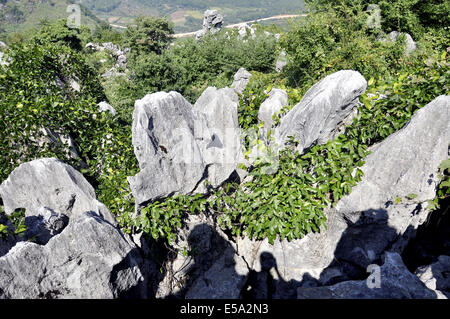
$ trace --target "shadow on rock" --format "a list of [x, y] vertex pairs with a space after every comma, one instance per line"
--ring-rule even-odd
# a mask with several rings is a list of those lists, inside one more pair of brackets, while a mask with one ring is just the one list
[[197, 224], [190, 232], [187, 238], [188, 247], [188, 252], [184, 255], [179, 252], [174, 264], [178, 264], [176, 272], [169, 275], [178, 287], [164, 298], [209, 299], [235, 299], [240, 298], [241, 291], [247, 280], [249, 270], [247, 265], [243, 259], [236, 254], [236, 250], [232, 242], [228, 241], [223, 233], [221, 235], [215, 228], [208, 224]]

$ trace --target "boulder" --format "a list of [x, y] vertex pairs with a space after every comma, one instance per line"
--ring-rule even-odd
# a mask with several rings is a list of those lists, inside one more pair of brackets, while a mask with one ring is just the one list
[[331, 74], [310, 88], [301, 101], [289, 112], [281, 119], [280, 124], [274, 131], [275, 145], [273, 147], [284, 148], [289, 136], [293, 136], [299, 143], [297, 149], [301, 154], [305, 149], [315, 144], [321, 144], [325, 143], [331, 139], [341, 123], [351, 114], [359, 101], [359, 96], [363, 94], [367, 86], [367, 82], [359, 72], [348, 70], [344, 70]]
[[143, 272], [141, 269], [142, 259], [135, 247], [118, 229], [93, 212], [86, 212], [73, 217], [67, 227], [58, 235], [51, 238], [45, 246], [30, 242], [19, 242], [4, 256], [0, 258], [0, 299], [29, 299], [48, 298], [53, 299], [76, 298], [117, 298], [122, 297], [147, 298], [147, 290]]
[[215, 188], [219, 187], [224, 181], [226, 181], [237, 168], [237, 164], [243, 156], [240, 147], [240, 129], [238, 119], [238, 113], [239, 99], [234, 90], [229, 88], [217, 89], [214, 87], [209, 87], [204, 91], [195, 104], [194, 109], [205, 116], [209, 130], [208, 135], [212, 137], [210, 142], [202, 152], [207, 168], [207, 179], [211, 186]]
[[277, 59], [275, 65], [275, 70], [278, 72], [282, 72], [284, 68], [288, 63], [288, 60], [286, 51], [283, 49], [280, 53], [280, 54]]
[[275, 88], [270, 91], [269, 96], [261, 105], [259, 109], [258, 116], [259, 121], [264, 123], [264, 128], [266, 131], [272, 128], [274, 122], [273, 117], [281, 111], [284, 106], [287, 106], [288, 102], [288, 96], [285, 90]]
[[[442, 161], [448, 158], [448, 146], [450, 139], [450, 96], [440, 96], [413, 114], [409, 123], [401, 129], [370, 149], [371, 153], [365, 160], [365, 165], [360, 169], [365, 173], [362, 181], [353, 189], [351, 193], [340, 200], [336, 206], [336, 210], [350, 222], [362, 230], [369, 224], [373, 225], [386, 225], [371, 235], [367, 242], [359, 239], [350, 245], [358, 246], [365, 252], [377, 245], [378, 238], [382, 238], [385, 243], [374, 250], [375, 256], [379, 255], [384, 248], [396, 242], [392, 249], [400, 253], [414, 234], [418, 226], [424, 222], [428, 214], [426, 209], [427, 201], [434, 198], [439, 180], [437, 174], [438, 167]], [[363, 266], [371, 262], [370, 258], [357, 261], [354, 255], [351, 260]]]
[[195, 113], [191, 104], [180, 94], [176, 92], [159, 92], [145, 96], [142, 100], [136, 101], [133, 117], [132, 134], [132, 140], [135, 154], [139, 163], [140, 171], [136, 176], [128, 178], [136, 203], [139, 205], [154, 199], [163, 198], [175, 194], [186, 194], [194, 191], [198, 183], [202, 180], [206, 165], [202, 154], [202, 150], [208, 142], [201, 135], [207, 133], [206, 120]]
[[415, 271], [415, 275], [431, 290], [439, 290], [446, 298], [450, 298], [450, 256], [441, 255], [436, 262], [430, 265], [422, 266]]
[[256, 35], [256, 28], [245, 23], [245, 24], [240, 25], [238, 29], [238, 38], [246, 42], [248, 38], [255, 39]]
[[394, 42], [398, 40], [398, 38], [400, 35], [404, 35], [406, 39], [405, 40], [405, 54], [408, 55], [415, 51], [417, 48], [415, 41], [412, 38], [408, 33], [400, 33], [397, 31], [391, 31], [387, 36], [389, 40]]
[[223, 15], [219, 14], [217, 10], [206, 10], [204, 13], [203, 28], [213, 33], [220, 31], [222, 27], [223, 21]]
[[96, 195], [94, 189], [87, 181], [81, 173], [57, 159], [51, 158], [44, 158], [25, 163], [16, 168], [0, 186], [0, 195], [3, 201], [5, 213], [10, 214], [19, 208], [26, 208], [25, 217], [37, 216], [40, 209], [44, 207], [58, 213], [67, 215], [70, 218], [88, 211], [95, 212], [112, 224], [116, 224], [115, 219], [106, 207], [96, 199]]
[[135, 176], [128, 179], [134, 196], [138, 205], [144, 205], [150, 201], [163, 198], [175, 194], [203, 193], [207, 191], [205, 181], [215, 188], [219, 186], [229, 178], [237, 168], [240, 157], [240, 132], [237, 116], [238, 97], [232, 89], [226, 88], [218, 90], [214, 88], [208, 88], [199, 99], [194, 107], [177, 92], [166, 93], [162, 92], [148, 95], [143, 99], [136, 102], [133, 118], [133, 143], [136, 156], [140, 166], [140, 172]]
[[101, 112], [109, 112], [114, 116], [115, 116], [117, 112], [116, 111], [110, 104], [104, 101], [103, 101], [98, 104], [99, 110]]
[[252, 74], [243, 68], [240, 68], [234, 76], [234, 81], [231, 86], [237, 93], [242, 94], [250, 80]]
[[[377, 279], [369, 277], [367, 280], [351, 281], [342, 282], [332, 286], [318, 287], [300, 287], [297, 292], [299, 299], [398, 299], [434, 299], [439, 296], [436, 292], [428, 288], [414, 275], [408, 271], [401, 258], [398, 254], [390, 252], [386, 252], [384, 258], [384, 263], [379, 270], [379, 278]], [[375, 281], [379, 280], [379, 286]], [[378, 274], [375, 271], [374, 276]]]

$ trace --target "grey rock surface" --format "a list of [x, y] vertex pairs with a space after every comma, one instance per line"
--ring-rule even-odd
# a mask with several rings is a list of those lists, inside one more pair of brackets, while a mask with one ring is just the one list
[[206, 118], [208, 129], [206, 136], [211, 136], [211, 142], [207, 144], [205, 149], [201, 149], [207, 168], [207, 179], [213, 188], [219, 187], [223, 182], [227, 180], [230, 176], [237, 168], [237, 164], [242, 157], [240, 146], [240, 136], [241, 132], [238, 120], [238, 113], [239, 99], [234, 90], [229, 88], [217, 89], [214, 87], [208, 87], [195, 103], [194, 108]]
[[180, 94], [176, 92], [160, 92], [145, 96], [142, 100], [136, 101], [133, 117], [132, 138], [135, 154], [139, 163], [140, 171], [136, 176], [128, 178], [134, 196], [138, 205], [154, 199], [163, 198], [173, 194], [188, 193], [192, 192], [203, 177], [206, 166], [202, 153], [203, 146], [198, 144], [207, 143], [202, 136], [207, 130], [206, 121], [195, 114], [192, 105]]
[[25, 220], [25, 224], [27, 227], [24, 238], [29, 239], [33, 239], [34, 242], [39, 244], [44, 245], [54, 236], [60, 233], [67, 225], [69, 221], [69, 217], [62, 213], [57, 213], [50, 209], [45, 207], [41, 207], [36, 213], [31, 216], [28, 216]]
[[[266, 241], [251, 241], [247, 238], [237, 240], [238, 254], [242, 256], [252, 270], [261, 273], [261, 257], [264, 253], [274, 259], [271, 275], [274, 279], [275, 297], [292, 297], [292, 288], [303, 286], [307, 275], [314, 286], [333, 283], [359, 276], [366, 271], [367, 266], [380, 259], [386, 248], [401, 253], [409, 239], [413, 237], [417, 228], [427, 217], [426, 201], [435, 197], [437, 182], [437, 170], [440, 163], [448, 157], [448, 146], [450, 139], [450, 96], [440, 96], [426, 106], [416, 112], [409, 123], [399, 131], [372, 148], [372, 152], [365, 160], [365, 165], [361, 168], [365, 174], [362, 180], [349, 195], [341, 199], [335, 208], [327, 211], [327, 230], [309, 234], [302, 239], [290, 242], [276, 240], [273, 246]], [[404, 199], [412, 193], [418, 196], [412, 200]], [[402, 198], [402, 204], [395, 204], [396, 197]]]
[[199, 99], [194, 107], [177, 92], [161, 92], [149, 95], [136, 102], [133, 120], [133, 143], [141, 171], [137, 175], [128, 179], [138, 205], [144, 204], [149, 201], [177, 194], [203, 193], [207, 190], [203, 182], [207, 180], [212, 187], [217, 187], [227, 180], [237, 167], [240, 156], [240, 131], [237, 118], [237, 104], [238, 98], [232, 89], [226, 88], [218, 90], [214, 88], [208, 88]]
[[243, 68], [240, 68], [234, 76], [234, 81], [231, 86], [237, 93], [242, 94], [250, 80], [251, 76], [252, 76], [250, 72], [249, 72]]
[[302, 287], [297, 290], [299, 299], [330, 299], [328, 298], [337, 299], [434, 299], [439, 296], [436, 292], [428, 288], [414, 275], [408, 271], [401, 258], [398, 254], [390, 252], [385, 252], [384, 263], [379, 270], [379, 286], [375, 277], [360, 281], [347, 281], [331, 286], [306, 288]]
[[347, 227], [346, 221], [332, 211], [327, 211], [327, 230], [322, 229], [320, 233], [311, 233], [301, 239], [290, 241], [292, 242], [276, 240], [272, 246], [267, 239], [261, 241], [251, 240], [246, 237], [237, 239], [237, 252], [246, 262], [251, 270], [259, 274], [270, 276], [274, 290], [271, 297], [278, 298], [294, 298], [296, 295], [296, 288], [307, 279], [311, 278], [313, 282], [318, 283], [325, 284], [335, 277], [342, 277], [343, 273], [339, 272], [328, 275], [326, 279], [322, 275], [323, 271], [334, 261], [334, 253], [344, 232]]
[[288, 104], [288, 96], [285, 90], [273, 88], [269, 93], [269, 96], [261, 105], [259, 109], [258, 116], [259, 121], [264, 122], [264, 126], [265, 130], [271, 129], [274, 123], [273, 116], [279, 113], [282, 109], [282, 108]]
[[405, 235], [405, 240], [398, 240], [392, 249], [400, 253], [409, 239], [419, 225], [423, 223], [428, 213], [426, 209], [427, 201], [435, 197], [438, 183], [437, 170], [441, 162], [448, 158], [448, 147], [450, 139], [450, 96], [440, 96], [413, 114], [409, 123], [400, 130], [371, 148], [371, 154], [364, 160], [366, 164], [360, 169], [365, 173], [362, 181], [353, 189], [351, 193], [340, 200], [336, 207], [337, 211], [356, 225], [362, 223], [376, 225], [386, 225], [390, 229], [378, 236], [391, 243], [399, 235]]
[[10, 214], [19, 208], [26, 208], [26, 217], [35, 216], [41, 207], [45, 207], [57, 213], [65, 214], [70, 218], [88, 211], [95, 212], [111, 223], [116, 224], [115, 219], [106, 207], [96, 199], [96, 195], [94, 189], [87, 181], [82, 174], [70, 166], [54, 158], [44, 158], [25, 163], [16, 168], [0, 186], [0, 195], [3, 201], [5, 212]]
[[309, 89], [299, 104], [298, 104], [280, 120], [280, 125], [275, 129], [274, 136], [277, 144], [279, 148], [284, 148], [289, 136], [293, 136], [299, 143], [297, 150], [301, 153], [304, 149], [316, 144], [320, 144], [325, 143], [330, 140], [339, 126], [352, 112], [358, 102], [359, 96], [363, 94], [367, 86], [367, 83], [360, 73], [352, 70], [344, 70], [331, 74], [322, 80]]
[[400, 35], [404, 35], [406, 39], [405, 40], [405, 54], [408, 55], [415, 51], [416, 51], [417, 47], [416, 43], [408, 33], [400, 33], [397, 31], [392, 31], [387, 35], [389, 40], [396, 42]]
[[228, 247], [223, 253], [221, 257], [203, 274], [195, 281], [188, 291], [185, 297], [187, 299], [238, 299], [245, 284], [249, 273], [248, 267], [244, 260], [235, 253], [235, 249]]
[[285, 67], [288, 63], [288, 59], [286, 51], [283, 49], [277, 59], [275, 63], [275, 70], [278, 72], [282, 72]]
[[219, 11], [215, 10], [206, 10], [204, 13], [204, 17], [203, 21], [202, 28], [201, 30], [197, 31], [195, 35], [197, 40], [198, 40], [205, 36], [206, 34], [211, 33], [213, 34], [220, 31], [222, 28], [223, 23], [224, 19], [222, 15], [217, 12]]
[[61, 233], [51, 238], [45, 246], [30, 242], [19, 242], [4, 256], [0, 258], [0, 299], [8, 299], [12, 298], [29, 299], [48, 298], [52, 299], [75, 298], [87, 298], [91, 299], [104, 298], [133, 297], [146, 298], [147, 294], [146, 282], [141, 268], [142, 260], [134, 245], [115, 227], [93, 212], [76, 215]]
[[[189, 215], [184, 222], [183, 226], [177, 232], [178, 237], [176, 241], [173, 245], [177, 250], [177, 255], [170, 259], [165, 266], [165, 273], [158, 286], [156, 294], [156, 298], [164, 298], [170, 295], [175, 295], [180, 297], [184, 297], [190, 287], [214, 265], [231, 245], [226, 236], [215, 223], [214, 219], [211, 215], [200, 214], [196, 215]], [[184, 250], [188, 254], [182, 254]], [[234, 291], [229, 293], [236, 293]]]
[[414, 273], [429, 289], [436, 290], [440, 291], [446, 298], [450, 298], [450, 256], [441, 255], [435, 263], [426, 266], [422, 266], [417, 269]]
[[98, 104], [99, 110], [101, 112], [109, 112], [114, 116], [115, 116], [117, 112], [116, 111], [110, 104], [104, 101], [103, 101]]

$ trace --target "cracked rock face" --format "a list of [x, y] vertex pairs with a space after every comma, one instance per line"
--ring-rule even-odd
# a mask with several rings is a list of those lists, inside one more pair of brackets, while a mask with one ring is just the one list
[[430, 265], [420, 267], [414, 272], [418, 277], [428, 288], [433, 290], [437, 290], [442, 293], [441, 298], [450, 298], [450, 256], [441, 255], [436, 262]]
[[367, 86], [367, 82], [359, 72], [350, 70], [344, 70], [331, 74], [322, 80], [309, 89], [299, 104], [298, 104], [280, 120], [280, 124], [274, 131], [276, 142], [279, 148], [283, 148], [287, 141], [289, 136], [293, 136], [299, 142], [298, 150], [301, 154], [304, 149], [316, 144], [321, 144], [325, 143], [331, 139], [341, 123], [351, 114], [359, 101], [359, 97], [363, 94]]
[[385, 252], [384, 263], [377, 271], [379, 275], [378, 279], [379, 285], [375, 277], [376, 273], [373, 274], [374, 278], [367, 278], [370, 280], [354, 281], [346, 281], [332, 286], [305, 288], [298, 288], [298, 299], [330, 299], [328, 298], [342, 299], [434, 299], [439, 296], [436, 292], [428, 288], [414, 275], [408, 271], [401, 258], [398, 254], [390, 252]]
[[440, 96], [413, 114], [409, 123], [399, 131], [393, 134], [380, 143], [371, 148], [371, 154], [364, 160], [366, 164], [360, 169], [365, 173], [362, 181], [353, 189], [351, 193], [340, 200], [336, 207], [337, 211], [353, 223], [362, 223], [381, 224], [386, 225], [391, 231], [379, 237], [391, 241], [398, 235], [405, 235], [405, 241], [399, 240], [393, 250], [401, 252], [406, 244], [408, 239], [424, 221], [428, 213], [426, 209], [427, 201], [435, 197], [438, 183], [437, 170], [441, 162], [448, 158], [448, 147], [450, 139], [450, 96]]
[[274, 121], [273, 116], [279, 113], [282, 109], [282, 108], [288, 104], [288, 96], [285, 90], [275, 88], [270, 91], [269, 96], [261, 105], [259, 109], [258, 116], [259, 121], [264, 122], [264, 128], [266, 131], [272, 128]]
[[219, 187], [237, 168], [237, 164], [243, 157], [240, 147], [240, 139], [241, 131], [239, 125], [237, 112], [239, 103], [239, 99], [234, 90], [229, 88], [217, 89], [214, 87], [209, 87], [202, 93], [193, 108], [205, 116], [209, 130], [208, 136], [211, 135], [211, 141], [203, 152], [208, 168], [208, 182], [215, 188]]
[[[411, 237], [413, 237], [418, 226], [423, 223], [428, 213], [426, 209], [426, 201], [436, 196], [437, 176], [438, 167], [442, 161], [448, 158], [448, 149], [450, 138], [450, 96], [440, 96], [416, 112], [406, 126], [371, 149], [372, 153], [365, 159], [365, 164], [362, 168], [364, 175], [361, 182], [353, 188], [351, 193], [340, 200], [335, 208], [327, 212], [327, 230], [306, 235], [303, 239], [286, 242], [275, 241], [273, 246], [266, 241], [252, 241], [245, 239], [238, 241], [238, 252], [246, 261], [252, 270], [260, 272], [262, 268], [260, 259], [263, 253], [271, 254], [276, 261], [277, 275], [283, 279], [274, 281], [274, 285], [280, 287], [279, 292], [275, 291], [275, 297], [292, 296], [291, 292], [284, 291], [280, 285], [287, 282], [299, 286], [303, 284], [305, 273], [313, 277], [316, 285], [323, 285], [331, 281], [357, 277], [365, 273], [368, 266], [380, 259], [384, 251], [388, 249], [400, 254]], [[418, 195], [412, 200], [405, 198], [411, 194]], [[403, 200], [399, 205], [395, 203], [396, 196]], [[329, 269], [338, 270], [334, 275]]]
[[96, 199], [96, 195], [94, 189], [87, 181], [82, 174], [70, 166], [54, 158], [44, 158], [25, 163], [16, 168], [0, 186], [0, 195], [3, 201], [5, 211], [8, 215], [20, 208], [25, 208], [25, 217], [36, 216], [41, 207], [47, 208], [57, 213], [65, 214], [70, 218], [88, 211], [95, 212], [111, 223], [116, 224], [115, 219], [104, 205]]
[[200, 184], [206, 180], [214, 187], [221, 185], [233, 172], [237, 167], [240, 145], [240, 133], [237, 117], [237, 97], [233, 90], [227, 88], [218, 90], [214, 88], [208, 88], [199, 99], [194, 107], [177, 92], [162, 92], [151, 94], [136, 102], [133, 118], [133, 142], [135, 153], [139, 163], [140, 171], [136, 176], [128, 178], [134, 196], [138, 205], [175, 194], [188, 194], [196, 192], [205, 192]]
[[0, 299], [7, 299], [14, 298], [25, 299], [48, 298], [52, 299], [75, 298], [105, 298], [134, 297], [147, 298], [147, 289], [142, 269], [142, 260], [134, 245], [115, 227], [96, 214], [92, 212], [79, 214], [71, 219], [70, 223], [60, 234], [52, 237], [45, 246], [30, 242], [19, 242], [4, 256], [0, 258]]
[[242, 94], [250, 80], [251, 76], [252, 76], [250, 72], [249, 72], [243, 68], [240, 68], [234, 76], [234, 81], [230, 87], [234, 88], [237, 93]]

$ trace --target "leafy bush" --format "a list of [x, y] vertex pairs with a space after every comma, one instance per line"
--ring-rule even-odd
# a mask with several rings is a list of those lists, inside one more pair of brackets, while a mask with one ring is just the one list
[[[15, 167], [26, 161], [46, 156], [56, 156], [78, 167], [81, 161], [87, 161], [92, 157], [101, 136], [104, 114], [98, 114], [97, 103], [104, 99], [103, 91], [94, 72], [84, 62], [82, 56], [68, 48], [50, 44], [38, 46], [34, 45], [16, 46], [7, 52], [13, 62], [7, 67], [0, 67], [0, 74], [0, 180], [4, 180]], [[63, 143], [43, 143], [44, 129], [70, 136], [77, 147], [80, 158], [76, 159], [71, 157], [68, 146]], [[79, 84], [79, 92], [71, 86], [77, 87], [75, 83]]]
[[134, 58], [130, 63], [131, 80], [136, 90], [136, 98], [141, 98], [146, 94], [162, 91], [176, 90], [193, 103], [208, 86], [224, 87], [231, 84], [233, 76], [240, 67], [261, 72], [273, 71], [276, 46], [274, 37], [264, 37], [244, 42], [233, 36], [228, 37], [225, 31], [221, 33], [207, 36], [200, 41], [189, 39], [182, 40], [160, 54], [152, 53], [142, 54]]
[[285, 74], [289, 77], [290, 85], [297, 87], [305, 86], [305, 84], [311, 85], [324, 76], [343, 69], [350, 69], [359, 71], [367, 78], [377, 75], [388, 75], [401, 67], [403, 62], [402, 57], [404, 51], [402, 42], [377, 41], [375, 35], [370, 35], [366, 23], [367, 16], [361, 12], [354, 12], [350, 7], [343, 12], [332, 10], [312, 13], [292, 26], [291, 30], [284, 35], [281, 40], [281, 46], [285, 48], [291, 60], [285, 69]]
[[410, 33], [413, 37], [418, 38], [429, 28], [439, 29], [444, 26], [448, 26], [450, 22], [450, 2], [443, 0], [348, 0], [307, 0], [307, 3], [320, 10], [326, 10], [331, 7], [340, 11], [344, 7], [352, 7], [360, 11], [366, 10], [370, 4], [374, 4], [378, 5], [381, 11], [381, 22], [383, 30], [388, 32], [393, 30]]
[[128, 26], [123, 35], [123, 45], [130, 48], [133, 55], [146, 54], [153, 52], [159, 54], [167, 47], [171, 40], [171, 35], [174, 33], [173, 28], [173, 24], [165, 18], [157, 17], [139, 17], [135, 19], [135, 25], [128, 25]]

